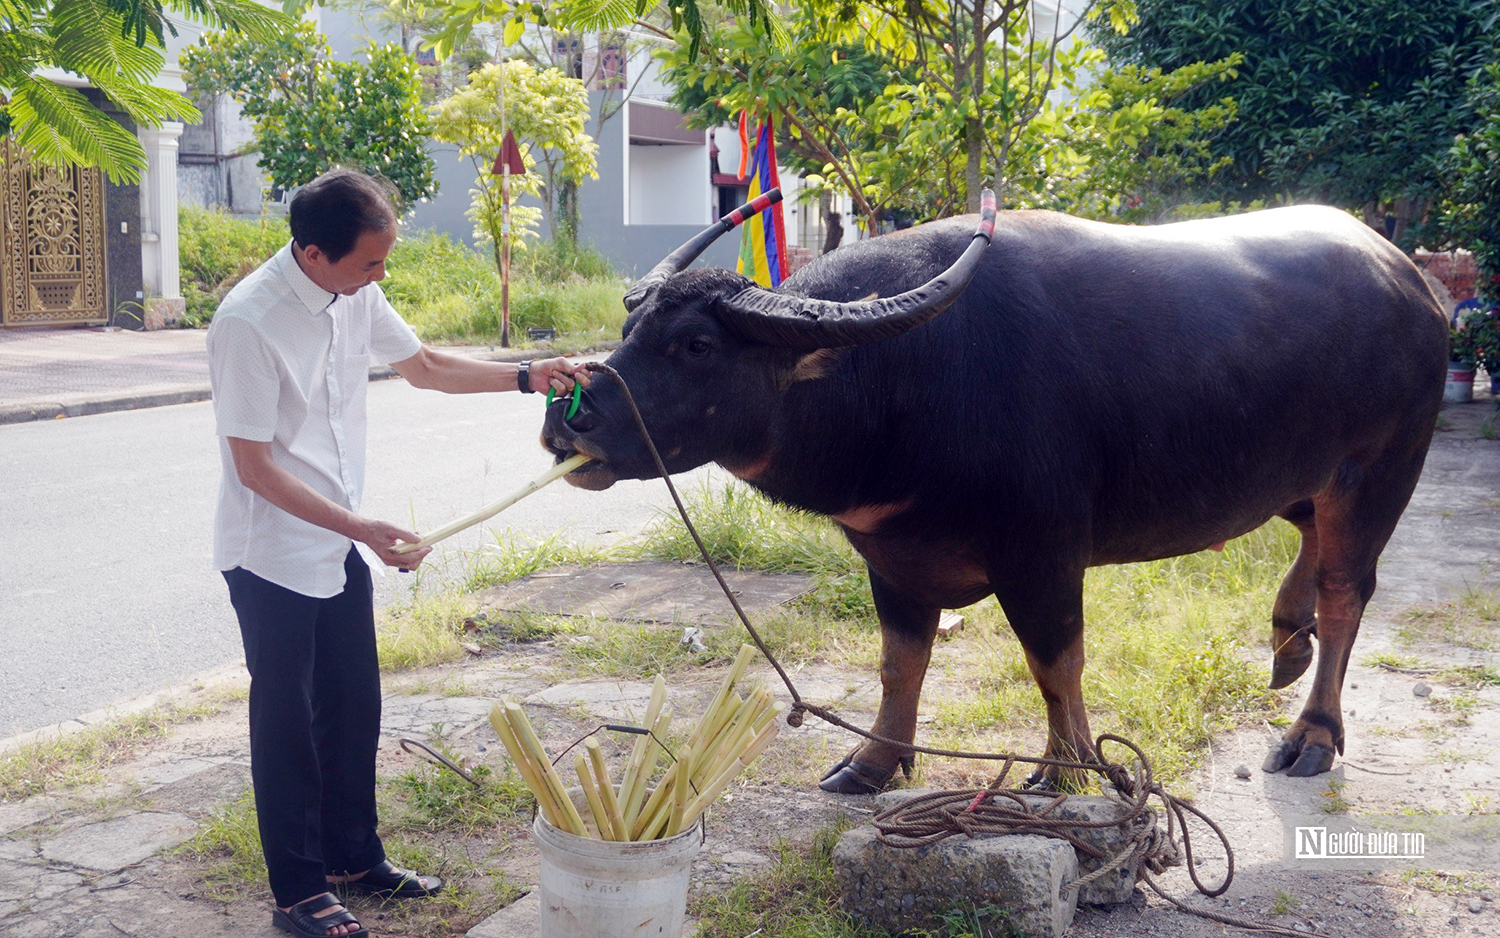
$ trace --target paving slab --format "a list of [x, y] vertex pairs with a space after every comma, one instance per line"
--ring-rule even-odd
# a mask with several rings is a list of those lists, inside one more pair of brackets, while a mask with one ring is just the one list
[[34, 824], [46, 819], [59, 810], [61, 806], [55, 800], [48, 798], [32, 798], [25, 801], [9, 804], [0, 804], [0, 836], [6, 835]]
[[198, 824], [183, 815], [171, 813], [141, 812], [76, 828], [41, 843], [41, 854], [49, 861], [69, 864], [76, 867], [106, 871], [119, 869], [143, 861], [163, 849], [183, 843], [195, 833]]
[[[706, 565], [651, 562], [548, 568], [519, 581], [488, 589], [477, 595], [483, 608], [507, 611], [537, 611], [558, 615], [611, 618], [616, 620], [709, 625], [725, 625], [738, 621]], [[813, 588], [811, 577], [743, 571], [720, 571], [748, 615], [790, 602]]]
[[642, 682], [619, 681], [575, 680], [560, 683], [525, 698], [525, 703], [544, 704], [564, 708], [579, 707], [608, 722], [620, 722], [639, 719], [646, 713], [653, 686]]

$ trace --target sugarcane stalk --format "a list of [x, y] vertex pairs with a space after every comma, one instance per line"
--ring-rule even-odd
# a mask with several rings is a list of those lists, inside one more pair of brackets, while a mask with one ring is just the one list
[[513, 699], [508, 698], [503, 701], [507, 716], [517, 737], [540, 767], [542, 775], [554, 799], [558, 804], [567, 823], [566, 829], [581, 836], [586, 836], [582, 819], [567, 792], [565, 786], [547, 756], [545, 750], [520, 705]]
[[651, 736], [646, 738], [646, 752], [633, 780], [631, 790], [624, 806], [625, 816], [629, 825], [629, 829], [633, 831], [645, 799], [650, 776], [654, 772], [658, 751], [662, 748], [659, 740], [665, 737], [671, 725], [673, 716], [673, 708], [669, 704], [661, 710], [651, 728]]
[[619, 789], [619, 799], [625, 807], [624, 815], [627, 821], [634, 821], [629, 808], [637, 782], [637, 778], [643, 767], [647, 766], [646, 755], [651, 747], [654, 725], [666, 701], [666, 685], [663, 675], [657, 674], [642, 725], [650, 732], [636, 739], [622, 776]]
[[575, 455], [555, 465], [510, 495], [485, 507], [473, 514], [450, 523], [430, 533], [414, 544], [404, 544], [391, 548], [391, 553], [402, 554], [428, 547], [474, 525], [489, 519], [522, 499], [588, 462], [593, 458], [582, 454]]
[[629, 840], [629, 831], [625, 824], [623, 814], [610, 779], [600, 743], [596, 738], [590, 737], [583, 743], [595, 777], [605, 813], [616, 840]]
[[560, 829], [566, 829], [560, 810], [551, 797], [549, 788], [541, 778], [537, 768], [530, 759], [525, 749], [517, 739], [508, 722], [505, 712], [497, 704], [492, 706], [490, 713], [490, 722], [501, 740], [518, 772], [537, 800], [539, 810], [549, 823]]
[[583, 754], [575, 754], [574, 766], [597, 829], [600, 839], [608, 841], [615, 841], [620, 839], [613, 828], [588, 764]]
[[772, 722], [766, 725], [745, 750], [721, 770], [720, 774], [705, 788], [684, 809], [681, 823], [691, 825], [722, 793], [732, 780], [758, 758], [779, 731], [779, 723]]
[[[735, 685], [743, 675], [755, 651], [755, 647], [742, 643], [729, 672], [721, 684], [700, 722], [700, 730], [704, 728], [703, 724], [717, 717], [722, 706], [733, 690]], [[693, 741], [697, 740], [696, 732]]]
[[[666, 830], [666, 836], [671, 837], [681, 832], [684, 815], [688, 802], [689, 785], [687, 783], [690, 773], [681, 773], [673, 789], [672, 805]], [[690, 747], [684, 747], [683, 763], [691, 766], [692, 756]]]

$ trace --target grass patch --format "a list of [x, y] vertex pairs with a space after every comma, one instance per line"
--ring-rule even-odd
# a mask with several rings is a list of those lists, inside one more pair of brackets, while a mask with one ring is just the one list
[[508, 762], [499, 773], [486, 764], [467, 765], [462, 755], [441, 743], [433, 747], [469, 772], [479, 784], [477, 788], [449, 769], [421, 762], [412, 769], [384, 783], [391, 796], [382, 812], [384, 826], [391, 831], [410, 833], [456, 832], [468, 835], [485, 833], [501, 822], [528, 819], [535, 805], [534, 797]]
[[1348, 814], [1353, 805], [1344, 795], [1347, 785], [1347, 781], [1340, 777], [1330, 774], [1325, 790], [1319, 794], [1323, 800], [1321, 809], [1324, 813], [1342, 815]]
[[248, 787], [231, 802], [214, 810], [191, 840], [176, 849], [173, 854], [198, 859], [206, 864], [202, 879], [207, 895], [216, 900], [227, 903], [246, 898], [269, 896], [269, 885], [258, 831], [256, 810], [252, 790]]
[[[424, 341], [484, 344], [499, 342], [501, 305], [500, 281], [492, 257], [434, 230], [404, 231], [388, 260], [389, 275], [382, 285], [390, 301]], [[591, 247], [576, 249], [548, 242], [515, 253], [511, 294], [512, 343], [525, 348], [527, 327], [550, 327], [559, 331], [560, 347], [575, 348], [617, 338], [625, 315], [621, 302], [625, 286], [603, 255]], [[185, 327], [205, 327], [228, 290], [286, 244], [290, 236], [285, 217], [270, 214], [251, 220], [236, 218], [222, 211], [183, 205], [179, 207], [179, 250], [183, 297], [186, 301]]]
[[1477, 895], [1483, 891], [1495, 889], [1500, 883], [1500, 877], [1493, 874], [1484, 874], [1423, 870], [1406, 870], [1400, 872], [1399, 879], [1403, 883], [1420, 888], [1437, 895], [1454, 896]]
[[[778, 505], [741, 483], [732, 483], [716, 489], [705, 484], [685, 497], [688, 512], [713, 561], [737, 569], [745, 568], [776, 573], [792, 573], [813, 576], [816, 585], [812, 592], [798, 600], [798, 608], [834, 617], [855, 619], [875, 616], [865, 564], [832, 521], [816, 515]], [[649, 528], [636, 549], [641, 557], [664, 560], [699, 562], [702, 555], [676, 513], [663, 513]]]
[[459, 637], [464, 634], [464, 620], [478, 612], [475, 599], [456, 592], [445, 592], [434, 596], [420, 597], [388, 611], [376, 634], [379, 667], [383, 671], [396, 671], [422, 667], [455, 660], [464, 654]]
[[206, 718], [217, 712], [218, 704], [210, 702], [191, 706], [169, 704], [53, 739], [33, 742], [0, 755], [0, 803], [19, 800], [49, 791], [65, 790], [98, 781], [105, 769], [123, 761], [148, 742], [164, 737], [173, 724]]
[[547, 568], [567, 565], [586, 566], [610, 559], [612, 554], [606, 550], [572, 544], [557, 535], [537, 542], [496, 535], [496, 544], [485, 546], [469, 555], [463, 576], [462, 589], [468, 593], [515, 581]]
[[1500, 651], [1500, 629], [1500, 590], [1471, 589], [1457, 599], [1437, 606], [1409, 610], [1402, 615], [1404, 620], [1397, 630], [1397, 639], [1406, 645], [1444, 643], [1481, 651]]
[[[815, 832], [810, 843], [797, 845], [783, 839], [775, 845], [772, 868], [739, 882], [727, 890], [695, 900], [689, 911], [699, 921], [698, 938], [745, 938], [751, 934], [779, 938], [887, 938], [887, 932], [862, 926], [840, 909], [840, 893], [830, 858], [840, 835], [854, 825], [842, 817], [831, 826]], [[939, 928], [911, 933], [914, 938], [1010, 938], [1014, 933], [1004, 922], [1004, 911], [990, 907], [968, 907], [956, 896], [953, 910], [942, 916]]]

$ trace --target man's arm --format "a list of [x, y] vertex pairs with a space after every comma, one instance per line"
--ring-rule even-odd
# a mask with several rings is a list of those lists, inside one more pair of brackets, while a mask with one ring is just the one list
[[388, 565], [408, 569], [415, 569], [432, 549], [428, 548], [403, 554], [392, 554], [389, 549], [401, 542], [416, 543], [421, 539], [418, 535], [387, 523], [363, 518], [344, 508], [316, 491], [273, 461], [270, 443], [231, 437], [227, 439], [239, 480], [244, 486], [282, 510], [302, 520], [366, 544]]
[[[447, 393], [473, 393], [517, 390], [518, 364], [502, 362], [487, 362], [435, 350], [423, 345], [417, 354], [390, 365], [396, 372], [415, 387], [443, 391]], [[589, 374], [566, 359], [560, 357], [531, 362], [529, 373], [532, 391], [545, 391], [550, 387], [560, 392], [572, 391], [575, 379], [587, 387]]]

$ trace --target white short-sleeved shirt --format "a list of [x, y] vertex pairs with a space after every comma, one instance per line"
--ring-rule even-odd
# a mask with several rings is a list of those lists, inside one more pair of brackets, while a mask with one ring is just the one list
[[295, 592], [322, 599], [339, 594], [345, 582], [343, 563], [352, 542], [339, 534], [298, 519], [250, 491], [239, 481], [227, 437], [270, 443], [273, 461], [322, 495], [357, 513], [364, 481], [366, 438], [366, 393], [369, 362], [395, 363], [417, 354], [422, 343], [391, 306], [379, 286], [372, 283], [351, 296], [333, 294], [316, 285], [300, 268], [289, 244], [232, 289], [215, 313], [207, 337], [213, 402], [221, 453], [222, 475], [215, 521], [214, 562], [219, 571], [239, 567]]

